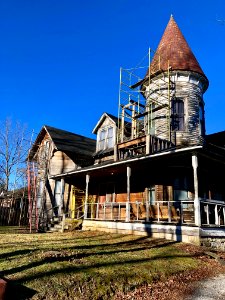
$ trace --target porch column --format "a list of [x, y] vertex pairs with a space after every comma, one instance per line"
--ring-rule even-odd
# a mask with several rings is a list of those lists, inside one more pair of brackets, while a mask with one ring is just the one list
[[198, 158], [196, 154], [192, 154], [192, 165], [193, 169], [194, 185], [194, 209], [195, 221], [195, 225], [199, 226], [201, 225], [200, 208], [199, 194], [198, 189], [198, 176], [197, 172], [198, 164]]
[[126, 210], [126, 221], [129, 222], [130, 220], [130, 181], [131, 171], [131, 167], [129, 166], [127, 166], [127, 195]]
[[65, 186], [65, 182], [64, 178], [61, 178], [61, 183], [60, 196], [60, 200], [59, 211], [59, 215], [62, 215], [63, 211], [64, 201], [64, 194]]
[[147, 135], [146, 136], [146, 155], [150, 154], [150, 134], [149, 134]]
[[87, 217], [88, 207], [88, 191], [90, 176], [89, 174], [86, 174], [86, 185], [85, 196], [85, 200], [84, 215], [84, 219], [88, 218]]

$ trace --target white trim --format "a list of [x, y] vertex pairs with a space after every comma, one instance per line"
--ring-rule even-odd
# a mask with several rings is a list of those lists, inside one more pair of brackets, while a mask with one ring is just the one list
[[106, 119], [107, 117], [112, 121], [114, 125], [116, 125], [115, 121], [106, 113], [103, 113], [103, 114], [94, 128], [92, 132], [93, 134], [97, 134], [96, 133], [101, 124], [103, 123], [105, 117]]

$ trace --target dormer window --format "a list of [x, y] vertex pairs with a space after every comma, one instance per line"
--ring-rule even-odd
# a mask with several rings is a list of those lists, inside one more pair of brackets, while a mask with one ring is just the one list
[[184, 130], [184, 104], [183, 100], [182, 100], [178, 98], [174, 98], [176, 99], [173, 99], [171, 104], [172, 116], [172, 130], [176, 131], [180, 131]]
[[103, 128], [99, 131], [99, 135], [98, 150], [103, 150], [111, 148], [114, 146], [114, 130], [112, 126], [104, 128]]

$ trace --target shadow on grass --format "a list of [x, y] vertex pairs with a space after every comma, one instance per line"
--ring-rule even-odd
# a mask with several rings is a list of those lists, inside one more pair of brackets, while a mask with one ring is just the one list
[[[97, 256], [114, 254], [118, 253], [126, 253], [131, 252], [131, 253], [145, 250], [150, 248], [142, 247], [128, 249], [127, 250], [121, 249], [110, 251], [102, 251], [95, 253], [80, 253], [73, 255], [54, 257], [45, 257], [41, 260], [34, 262], [18, 267], [13, 268], [9, 270], [4, 270], [3, 275], [5, 276], [28, 270], [37, 267], [41, 266], [45, 264], [49, 264], [57, 262], [63, 262], [68, 261], [72, 265], [67, 267], [59, 268], [55, 268], [55, 269], [42, 272], [37, 272], [32, 275], [26, 275], [20, 279], [17, 280], [17, 282], [21, 283], [34, 280], [40, 278], [52, 276], [52, 275], [72, 273], [86, 272], [87, 271], [101, 268], [114, 267], [121, 267], [121, 263], [124, 267], [125, 265], [140, 264], [159, 259], [188, 258], [195, 257], [195, 258], [199, 256], [196, 254], [191, 256], [190, 254], [186, 255], [178, 254], [174, 255], [163, 253], [160, 255], [155, 255], [152, 257], [132, 259], [123, 259], [123, 261], [103, 262], [86, 265], [85, 266], [81, 259], [91, 256]], [[161, 247], [173, 244], [175, 242], [168, 242], [159, 246]]]
[[[139, 248], [120, 249], [108, 251], [103, 251], [87, 253], [79, 253], [72, 255], [64, 255], [60, 256], [56, 255], [57, 256], [51, 254], [51, 250], [49, 253], [49, 256], [47, 255], [41, 260], [34, 262], [21, 266], [10, 269], [3, 272], [4, 276], [9, 275], [20, 272], [37, 267], [38, 267], [45, 264], [50, 264], [56, 262], [65, 262], [67, 261], [73, 263], [79, 262], [77, 261], [91, 256], [96, 256], [109, 255], [123, 253], [129, 253], [129, 252], [133, 253], [135, 252], [147, 250], [155, 247], [137, 247]], [[170, 258], [172, 257], [166, 256], [158, 256], [151, 259], [163, 258], [167, 258], [166, 257]], [[165, 246], [175, 243], [173, 242], [168, 242], [163, 244]], [[80, 271], [80, 267], [79, 266], [78, 271], [79, 272]], [[162, 245], [158, 246], [162, 248]], [[82, 267], [86, 269], [86, 266]], [[149, 258], [145, 261], [150, 260]], [[73, 269], [76, 270], [76, 267]], [[180, 256], [183, 257], [185, 256]]]
[[[85, 272], [89, 270], [92, 270], [101, 268], [105, 268], [114, 266], [120, 268], [121, 268], [121, 265], [126, 266], [124, 265], [140, 264], [158, 259], [184, 258], [186, 257], [190, 258], [190, 255], [163, 255], [159, 256], [155, 256], [151, 258], [130, 259], [128, 260], [110, 262], [106, 262], [88, 265], [89, 266], [81, 265], [65, 267], [60, 269], [58, 268], [56, 269], [43, 272], [37, 272], [36, 274], [32, 275], [25, 276], [22, 278], [17, 280], [18, 283], [21, 283], [45, 277], [53, 276], [59, 274], [65, 274], [72, 273]], [[28, 264], [28, 268], [33, 268], [32, 264]], [[39, 265], [43, 264], [42, 260]], [[199, 255], [195, 255], [196, 258]], [[26, 270], [26, 266], [24, 266], [25, 268]]]
[[23, 250], [18, 250], [14, 251], [1, 254], [0, 255], [0, 259], [6, 259], [11, 258], [18, 255], [22, 255], [35, 252], [37, 250], [29, 249], [25, 249]]

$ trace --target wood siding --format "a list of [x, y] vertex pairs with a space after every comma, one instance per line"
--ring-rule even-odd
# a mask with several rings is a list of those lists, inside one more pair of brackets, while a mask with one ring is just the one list
[[[176, 98], [184, 100], [184, 129], [171, 134], [172, 142], [176, 142], [176, 145], [181, 146], [190, 146], [198, 144], [202, 142], [202, 138], [204, 138], [204, 131], [202, 134], [201, 132], [199, 114], [199, 106], [204, 107], [203, 96], [203, 78], [199, 75], [195, 73], [177, 71], [179, 72], [172, 72], [170, 80], [173, 84], [168, 90], [168, 77], [164, 74], [154, 78], [149, 86], [145, 83], [146, 92], [145, 93], [147, 104], [151, 101], [156, 101], [163, 105], [168, 105], [167, 108], [163, 108], [154, 112], [155, 134], [161, 138], [170, 140], [169, 130], [170, 126], [170, 117], [171, 113], [170, 110], [171, 104], [168, 100], [168, 94], [170, 94], [170, 99]], [[203, 112], [203, 123], [204, 121], [204, 110]], [[151, 100], [148, 99], [150, 93]]]
[[54, 152], [50, 160], [49, 171], [50, 176], [55, 175], [68, 172], [76, 169], [77, 167], [77, 166], [74, 161], [71, 160], [66, 154], [61, 151], [58, 151]]

